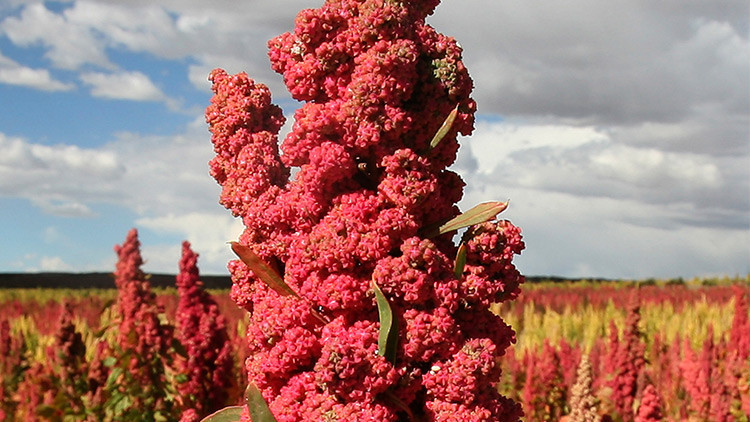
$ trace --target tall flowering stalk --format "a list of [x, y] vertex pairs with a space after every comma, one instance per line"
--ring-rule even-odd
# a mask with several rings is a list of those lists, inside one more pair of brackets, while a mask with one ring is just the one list
[[612, 343], [610, 350], [611, 355], [610, 362], [614, 364], [614, 375], [608, 384], [612, 388], [611, 399], [615, 409], [624, 422], [632, 422], [634, 419], [633, 404], [637, 393], [639, 373], [645, 364], [644, 355], [645, 347], [642, 339], [643, 335], [638, 326], [640, 319], [640, 298], [637, 289], [629, 299], [628, 311], [621, 340]]
[[0, 420], [4, 420], [15, 413], [18, 402], [14, 397], [14, 393], [23, 379], [25, 373], [29, 368], [29, 354], [23, 334], [19, 332], [16, 336], [12, 333], [10, 323], [8, 319], [4, 318], [0, 320]]
[[563, 413], [567, 402], [565, 382], [560, 357], [555, 349], [546, 339], [542, 350], [537, 354], [530, 354], [527, 361], [525, 382], [522, 395], [525, 415], [528, 421], [540, 421], [559, 420]]
[[734, 303], [734, 314], [727, 350], [727, 360], [725, 369], [727, 378], [727, 383], [734, 397], [732, 413], [739, 415], [750, 415], [750, 319], [748, 315], [748, 301], [746, 293], [739, 286], [735, 286]]
[[598, 412], [598, 401], [595, 396], [592, 387], [592, 367], [589, 358], [587, 354], [582, 354], [577, 370], [577, 375], [575, 383], [571, 388], [570, 407], [568, 422], [600, 422], [602, 419]]
[[115, 283], [118, 290], [117, 305], [119, 316], [117, 338], [113, 358], [106, 362], [113, 366], [109, 374], [105, 388], [107, 392], [107, 418], [116, 420], [137, 419], [147, 420], [163, 418], [170, 416], [174, 408], [166, 374], [170, 359], [172, 336], [172, 327], [161, 322], [154, 294], [145, 274], [140, 268], [143, 264], [137, 230], [132, 228], [122, 245], [116, 245], [114, 249], [118, 257], [115, 274]]
[[748, 316], [748, 299], [746, 294], [739, 286], [735, 286], [734, 303], [735, 309], [732, 326], [730, 333], [728, 348], [731, 359], [745, 363], [750, 357], [750, 319]]
[[87, 374], [88, 370], [88, 365], [85, 358], [86, 350], [82, 334], [76, 330], [73, 320], [73, 307], [68, 303], [64, 303], [60, 321], [60, 325], [55, 337], [55, 348], [57, 352], [55, 362], [59, 376], [59, 390], [56, 404], [65, 403], [62, 407], [64, 414], [71, 418], [81, 418], [85, 413], [84, 395], [89, 391], [89, 386]]
[[232, 386], [232, 377], [233, 363], [231, 344], [227, 335], [225, 319], [219, 311], [218, 306], [209, 293], [203, 289], [197, 264], [198, 255], [191, 249], [189, 242], [182, 242], [182, 254], [179, 264], [180, 271], [176, 280], [179, 299], [176, 312], [176, 336], [185, 349], [186, 358], [179, 366], [179, 371], [184, 377], [177, 386], [177, 391], [181, 399], [182, 421], [193, 421], [227, 404], [229, 390]]
[[54, 344], [47, 347], [45, 351], [46, 359], [32, 362], [28, 371], [26, 371], [16, 393], [18, 405], [15, 411], [15, 417], [19, 420], [35, 421], [48, 420], [85, 420], [87, 415], [83, 396], [89, 390], [86, 374], [85, 347], [81, 333], [77, 332], [72, 319], [72, 308], [69, 303], [64, 303], [59, 325], [54, 337]]
[[[251, 353], [246, 365], [250, 386], [259, 390], [278, 421], [345, 420], [511, 421], [519, 419], [520, 406], [497, 393], [495, 386], [501, 372], [495, 361], [515, 338], [512, 329], [490, 311], [490, 304], [514, 298], [523, 279], [511, 261], [524, 248], [519, 229], [506, 221], [491, 221], [507, 204], [488, 203], [469, 217], [456, 219], [464, 182], [446, 167], [455, 161], [459, 135], [473, 132], [475, 102], [469, 97], [473, 84], [462, 62], [459, 45], [424, 22], [439, 0], [329, 0], [320, 8], [300, 11], [294, 30], [269, 41], [271, 67], [283, 76], [292, 97], [305, 103], [295, 114], [295, 124], [279, 150], [277, 134], [285, 119], [266, 88], [244, 74], [232, 75], [217, 69], [210, 76], [215, 94], [206, 112], [217, 156], [210, 162], [211, 173], [222, 186], [221, 203], [244, 221], [246, 228], [235, 248], [244, 260], [231, 262], [233, 300], [252, 313], [247, 338]], [[451, 241], [456, 229], [476, 224], [465, 233], [461, 249]], [[290, 180], [290, 167], [300, 168]]]
[[731, 404], [730, 392], [725, 384], [725, 375], [721, 363], [727, 359], [723, 355], [727, 348], [722, 345], [715, 345], [713, 338], [713, 328], [709, 325], [709, 334], [704, 342], [703, 347], [700, 353], [694, 353], [686, 339], [685, 344], [685, 357], [682, 363], [683, 381], [690, 398], [690, 408], [698, 418], [720, 422], [732, 420], [730, 412]]
[[86, 421], [99, 421], [104, 420], [107, 395], [106, 387], [110, 372], [110, 367], [104, 364], [108, 358], [112, 361], [112, 353], [110, 348], [105, 340], [99, 339], [95, 344], [93, 357], [88, 366], [87, 380], [88, 382], [88, 390], [83, 399], [85, 403], [88, 416]]

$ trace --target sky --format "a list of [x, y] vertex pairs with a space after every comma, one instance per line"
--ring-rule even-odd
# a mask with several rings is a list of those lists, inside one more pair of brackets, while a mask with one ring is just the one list
[[[501, 215], [522, 228], [527, 250], [515, 262], [524, 275], [631, 279], [747, 275], [750, 271], [750, 90], [749, 3], [745, 1], [669, 0], [575, 0], [559, 2], [508, 0], [444, 0], [428, 22], [440, 32], [456, 38], [464, 49], [464, 60], [475, 83], [478, 117], [474, 135], [462, 138], [459, 157], [453, 168], [468, 182], [461, 209], [490, 200], [510, 200], [510, 207]], [[0, 0], [0, 272], [71, 271], [113, 271], [116, 258], [113, 249], [133, 226], [138, 228], [147, 272], [176, 273], [182, 240], [191, 241], [203, 274], [226, 274], [226, 262], [233, 257], [226, 242], [237, 238], [243, 226], [218, 204], [220, 188], [207, 172], [213, 152], [203, 114], [211, 96], [207, 73], [218, 66], [232, 73], [243, 71], [267, 85], [291, 122], [297, 103], [289, 98], [281, 77], [270, 70], [265, 41], [293, 28], [294, 18], [302, 8], [320, 7], [322, 0], [170, 1], [135, 0], [57, 1]]]

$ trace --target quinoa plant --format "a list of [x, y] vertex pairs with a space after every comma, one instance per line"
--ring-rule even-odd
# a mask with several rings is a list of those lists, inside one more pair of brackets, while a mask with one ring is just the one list
[[639, 375], [645, 364], [644, 356], [645, 348], [643, 341], [643, 334], [639, 327], [640, 317], [640, 297], [639, 292], [636, 288], [629, 299], [627, 316], [623, 329], [622, 338], [617, 338], [616, 329], [612, 328], [610, 347], [609, 367], [613, 369], [613, 375], [608, 384], [611, 389], [611, 400], [616, 412], [624, 422], [630, 422], [634, 420], [633, 404], [638, 391], [638, 381]]
[[6, 318], [0, 321], [0, 420], [5, 420], [15, 414], [19, 403], [18, 396], [14, 394], [22, 383], [30, 367], [30, 352], [22, 332], [13, 334], [10, 323]]
[[[280, 108], [273, 104], [268, 88], [242, 73], [233, 76], [218, 68], [209, 75], [215, 94], [206, 112], [216, 156], [210, 163], [210, 172], [222, 187], [220, 202], [243, 221], [246, 228], [233, 247], [242, 260], [230, 262], [233, 300], [251, 313], [247, 336], [250, 357], [246, 361], [249, 406], [242, 411], [242, 420], [313, 421], [516, 421], [521, 415], [520, 405], [498, 393], [495, 385], [501, 375], [497, 360], [515, 339], [513, 330], [489, 309], [491, 304], [516, 298], [523, 278], [511, 261], [524, 248], [519, 229], [506, 220], [494, 220], [508, 203], [484, 203], [463, 214], [455, 204], [461, 199], [464, 181], [447, 167], [456, 160], [457, 136], [472, 133], [476, 105], [470, 96], [473, 86], [456, 41], [425, 23], [439, 0], [328, 0], [321, 8], [300, 11], [294, 30], [268, 41], [272, 69], [282, 75], [293, 98], [304, 103], [296, 112], [292, 130], [279, 146], [278, 133], [285, 120]], [[453, 240], [457, 230], [468, 226], [458, 246]]]
[[598, 412], [598, 401], [592, 389], [592, 368], [591, 363], [587, 354], [583, 354], [577, 369], [577, 375], [575, 383], [571, 388], [570, 405], [570, 411], [568, 419], [569, 422], [600, 422], [602, 419]]
[[178, 374], [177, 392], [180, 398], [181, 422], [197, 421], [201, 417], [228, 404], [229, 392], [232, 386], [234, 364], [231, 345], [226, 329], [226, 321], [219, 311], [218, 305], [204, 288], [200, 278], [197, 262], [198, 256], [191, 248], [189, 242], [183, 242], [182, 251], [176, 283], [179, 298], [175, 318], [176, 337], [185, 349], [185, 358], [178, 361]]
[[566, 391], [560, 356], [548, 340], [545, 340], [542, 351], [538, 356], [530, 355], [527, 361], [526, 377], [522, 395], [525, 416], [528, 421], [544, 421], [559, 420], [564, 413], [567, 402]]
[[88, 390], [88, 384], [86, 374], [85, 347], [81, 333], [77, 331], [72, 320], [73, 311], [70, 303], [64, 303], [57, 330], [54, 336], [54, 343], [46, 347], [43, 360], [35, 360], [31, 362], [28, 370], [24, 373], [22, 381], [18, 384], [16, 393], [17, 405], [13, 413], [2, 420], [53, 421], [77, 421], [86, 420], [86, 411], [83, 397]]
[[649, 383], [644, 390], [639, 407], [634, 419], [635, 422], [656, 422], [664, 420], [661, 406], [661, 398], [654, 385]]
[[169, 389], [168, 371], [175, 351], [172, 346], [172, 327], [161, 320], [155, 297], [145, 273], [140, 268], [143, 264], [137, 230], [132, 228], [122, 245], [115, 245], [115, 251], [118, 256], [115, 274], [115, 281], [118, 291], [116, 307], [119, 317], [117, 328], [117, 342], [111, 356], [106, 358], [104, 362], [109, 368], [108, 377], [104, 387], [106, 398], [104, 405], [105, 420], [134, 420], [151, 421], [168, 420], [174, 416], [174, 392]]

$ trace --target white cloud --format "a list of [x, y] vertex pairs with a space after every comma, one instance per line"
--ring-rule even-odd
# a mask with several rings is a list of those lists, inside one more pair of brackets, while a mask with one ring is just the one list
[[477, 128], [474, 136], [464, 140], [462, 144], [469, 145], [479, 165], [479, 171], [485, 174], [491, 173], [515, 152], [527, 150], [536, 150], [547, 148], [571, 149], [594, 142], [608, 139], [607, 135], [590, 126], [584, 126], [580, 127], [567, 125], [538, 123], [500, 123], [481, 120], [476, 124]]
[[321, 6], [318, 0], [290, 0], [279, 3], [270, 1], [246, 3], [227, 2], [163, 1], [156, 3], [143, 1], [115, 2], [101, 1], [77, 1], [59, 13], [53, 12], [41, 4], [25, 5], [18, 16], [10, 16], [0, 23], [0, 33], [4, 32], [16, 44], [22, 46], [42, 45], [46, 51], [45, 55], [57, 67], [76, 70], [92, 65], [112, 70], [117, 68], [108, 55], [109, 49], [150, 54], [161, 59], [192, 59], [190, 78], [197, 88], [208, 89], [206, 78], [212, 68], [221, 67], [233, 72], [246, 71], [255, 78], [268, 84], [282, 96], [286, 96], [281, 79], [272, 72], [267, 64], [266, 47], [267, 40], [293, 28], [294, 17], [300, 9]]
[[[495, 199], [505, 199], [514, 190], [531, 190], [538, 192], [563, 193], [581, 198], [582, 203], [597, 198], [626, 201], [638, 201], [644, 206], [662, 206], [670, 209], [659, 222], [670, 226], [683, 225], [707, 227], [745, 229], [748, 225], [748, 197], [737, 194], [738, 189], [748, 192], [747, 169], [747, 157], [717, 157], [695, 153], [663, 151], [654, 147], [636, 146], [621, 143], [607, 133], [592, 127], [556, 126], [508, 120], [501, 122], [479, 122], [473, 138], [463, 140], [459, 160], [477, 162], [476, 168], [464, 165], [463, 170], [470, 189], [481, 189]], [[624, 215], [618, 218], [644, 225], [646, 220], [638, 220]], [[586, 214], [590, 210], [579, 207], [579, 212]]]
[[[746, 94], [737, 89], [737, 84], [746, 85], [749, 66], [746, 16], [749, 10], [746, 2], [736, 1], [724, 2], [721, 7], [708, 7], [702, 2], [685, 2], [667, 7], [661, 2], [636, 5], [626, 0], [617, 0], [604, 3], [588, 0], [559, 3], [498, 2], [490, 0], [473, 0], [469, 9], [464, 2], [443, 1], [431, 21], [439, 30], [456, 37], [464, 48], [467, 65], [475, 78], [481, 110], [529, 116], [551, 116], [584, 120], [588, 122], [628, 123], [644, 119], [662, 121], [677, 119], [690, 113], [697, 102], [718, 101], [728, 107]], [[734, 91], [723, 96], [729, 86]]]
[[94, 72], [81, 74], [81, 80], [86, 84], [91, 86], [91, 93], [93, 96], [113, 99], [119, 99], [139, 101], [160, 101], [166, 99], [164, 93], [157, 87], [153, 83], [148, 76], [138, 71], [120, 72], [107, 74]]
[[47, 50], [45, 55], [56, 67], [74, 70], [86, 64], [92, 64], [109, 68], [113, 67], [105, 52], [105, 44], [103, 39], [92, 32], [90, 28], [72, 23], [64, 14], [57, 14], [49, 10], [42, 3], [35, 3], [24, 6], [19, 16], [10, 16], [0, 23], [0, 31], [6, 34], [11, 41], [20, 46], [26, 46], [43, 45]]
[[0, 134], [0, 150], [5, 151], [0, 157], [0, 195], [23, 197], [33, 201], [48, 210], [74, 210], [96, 202], [114, 204], [130, 209], [143, 216], [164, 215], [175, 212], [216, 210], [220, 188], [208, 174], [208, 162], [212, 157], [212, 148], [208, 134], [196, 128], [196, 134], [190, 129], [184, 134], [167, 137], [144, 137], [134, 134], [120, 134], [116, 140], [97, 148], [84, 148], [68, 145], [50, 146], [32, 143], [19, 138], [11, 138]]
[[122, 176], [124, 169], [113, 152], [78, 147], [71, 145], [55, 145], [51, 146], [31, 143], [21, 138], [12, 138], [0, 133], [0, 148], [4, 153], [0, 155], [0, 195], [26, 198], [50, 214], [65, 216], [89, 216], [94, 215], [85, 202], [98, 199], [117, 196], [110, 184]]
[[203, 212], [220, 209], [217, 204], [220, 187], [208, 174], [208, 162], [213, 156], [212, 146], [203, 119], [199, 118], [196, 123], [188, 127], [185, 133], [171, 136], [145, 136], [129, 133], [119, 134], [116, 140], [103, 148], [116, 155], [126, 169], [123, 176], [114, 187], [120, 194], [116, 201], [143, 216], [165, 215], [176, 212]]
[[[190, 241], [195, 251], [201, 254], [201, 268], [204, 273], [225, 273], [227, 260], [234, 259], [226, 243], [238, 238], [242, 230], [242, 223], [217, 204], [220, 188], [209, 176], [207, 163], [212, 157], [212, 147], [202, 119], [196, 119], [195, 123], [189, 126], [184, 134], [171, 137], [143, 137], [133, 134], [121, 134], [117, 140], [98, 148], [85, 149], [74, 146], [47, 146], [0, 134], [0, 150], [5, 152], [0, 157], [0, 196], [23, 197], [46, 213], [66, 217], [93, 217], [92, 204], [111, 204], [130, 210], [139, 216], [133, 224], [155, 233]], [[145, 269], [152, 272], [175, 272], [179, 257], [179, 241], [172, 244], [144, 244], [143, 254], [147, 261]], [[61, 262], [49, 258], [43, 266], [27, 261], [27, 267], [41, 270], [65, 269]], [[60, 236], [56, 227], [48, 227], [43, 234], [43, 239], [53, 241]]]
[[645, 188], [660, 183], [666, 185], [687, 184], [700, 188], [714, 189], [718, 187], [722, 181], [719, 168], [709, 160], [693, 154], [680, 154], [668, 153], [651, 148], [647, 149], [641, 149], [620, 145], [616, 145], [609, 148], [594, 152], [588, 157], [594, 177], [615, 178], [627, 184]]
[[[233, 218], [227, 211], [218, 211], [213, 213], [205, 213], [189, 212], [139, 218], [136, 222], [137, 226], [145, 228], [157, 233], [181, 236], [185, 240], [189, 241], [193, 250], [200, 254], [199, 266], [203, 273], [226, 273], [226, 262], [235, 258], [227, 243], [238, 238], [244, 228], [240, 220]], [[170, 272], [176, 272], [178, 259], [180, 255], [179, 244], [171, 245], [145, 245], [143, 255], [148, 257], [148, 267]]]
[[44, 272], [68, 272], [74, 269], [71, 265], [67, 264], [62, 258], [58, 257], [49, 257], [45, 256], [40, 259], [39, 265], [39, 269]]
[[562, 275], [570, 277], [642, 278], [655, 277], [663, 278], [746, 274], [750, 269], [747, 264], [750, 260], [750, 231], [734, 228], [701, 227], [676, 221], [676, 216], [685, 214], [685, 205], [650, 205], [638, 200], [591, 197], [520, 187], [503, 187], [503, 180], [496, 180], [494, 184], [485, 183], [477, 184], [470, 179], [466, 197], [460, 205], [463, 210], [477, 203], [493, 199], [503, 200], [510, 198], [509, 208], [500, 215], [522, 228], [526, 249], [515, 261], [522, 273], [532, 275]]
[[0, 83], [30, 87], [38, 90], [47, 91], [68, 91], [74, 89], [74, 85], [61, 82], [52, 78], [48, 69], [37, 69], [23, 66], [11, 59], [4, 56], [0, 53]]
[[86, 204], [65, 198], [61, 198], [61, 195], [52, 194], [50, 197], [44, 198], [30, 198], [31, 202], [42, 210], [46, 214], [64, 217], [73, 217], [78, 218], [93, 217], [96, 215]]
[[58, 242], [63, 238], [59, 230], [56, 226], [49, 226], [44, 229], [43, 236], [44, 242], [48, 244], [53, 244]]
[[[174, 20], [162, 6], [153, 4], [143, 5], [136, 7], [127, 3], [109, 4], [98, 2], [83, 2], [79, 1], [63, 13], [70, 26], [86, 28], [93, 34], [99, 35], [109, 47], [123, 46], [132, 51], [145, 51], [156, 53], [161, 57], [170, 58], [177, 58], [185, 55], [186, 50], [182, 44], [185, 40], [179, 40]], [[171, 49], [165, 47], [172, 44]]]

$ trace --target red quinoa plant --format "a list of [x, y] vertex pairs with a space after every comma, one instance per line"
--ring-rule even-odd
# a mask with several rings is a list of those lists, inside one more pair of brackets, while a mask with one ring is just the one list
[[231, 346], [225, 326], [225, 320], [219, 311], [218, 306], [209, 293], [203, 289], [197, 264], [198, 255], [191, 249], [189, 242], [183, 242], [182, 251], [176, 283], [179, 298], [175, 318], [176, 337], [185, 349], [185, 358], [179, 361], [178, 370], [181, 375], [176, 388], [180, 398], [181, 420], [185, 422], [198, 420], [202, 417], [228, 404], [229, 392], [232, 385], [234, 365]]
[[645, 388], [636, 414], [634, 418], [634, 422], [657, 422], [662, 421], [664, 417], [661, 408], [661, 398], [653, 384], [649, 383]]
[[[727, 350], [727, 360], [726, 365], [727, 381], [734, 396], [735, 402], [740, 404], [734, 406], [732, 413], [739, 415], [738, 420], [744, 415], [750, 415], [750, 319], [748, 315], [748, 299], [746, 293], [738, 286], [734, 286], [734, 306], [735, 310]], [[750, 416], [745, 416], [745, 419], [750, 419]]]
[[[233, 279], [232, 298], [251, 313], [247, 339], [251, 354], [247, 361], [250, 408], [243, 411], [242, 420], [305, 421], [514, 421], [521, 415], [519, 405], [499, 394], [494, 387], [501, 373], [496, 361], [514, 340], [514, 331], [488, 309], [491, 304], [515, 298], [523, 279], [511, 261], [524, 248], [519, 229], [507, 221], [493, 221], [508, 203], [486, 203], [462, 215], [455, 204], [461, 199], [464, 182], [447, 168], [456, 158], [458, 134], [469, 135], [473, 129], [475, 103], [470, 97], [472, 83], [455, 40], [441, 34], [424, 22], [439, 0], [328, 0], [321, 8], [304, 10], [297, 16], [295, 29], [268, 42], [272, 69], [281, 74], [293, 98], [305, 103], [295, 114], [295, 124], [279, 148], [277, 134], [285, 120], [280, 109], [271, 103], [270, 91], [244, 74], [230, 75], [217, 68], [210, 76], [215, 94], [206, 112], [216, 156], [210, 163], [211, 173], [222, 186], [221, 203], [244, 221], [246, 229], [233, 248], [243, 260], [229, 263]], [[455, 231], [469, 226], [458, 246], [453, 241]]]
[[23, 334], [19, 333], [15, 336], [11, 331], [11, 327], [8, 319], [3, 318], [0, 322], [0, 420], [4, 420], [15, 413], [18, 402], [14, 396], [14, 393], [23, 379], [25, 373], [29, 367], [29, 354]]
[[[616, 331], [610, 334], [611, 343], [610, 345], [609, 368], [613, 373], [613, 377], [609, 380], [608, 385], [611, 389], [611, 400], [616, 412], [624, 422], [632, 422], [635, 416], [633, 406], [638, 389], [638, 381], [639, 375], [645, 364], [644, 356], [645, 346], [642, 339], [643, 335], [639, 327], [640, 317], [640, 297], [639, 292], [636, 288], [629, 299], [628, 311], [621, 338], [617, 338]], [[612, 324], [610, 330], [616, 330]]]
[[544, 421], [559, 420], [564, 413], [567, 402], [566, 386], [560, 356], [546, 338], [542, 350], [539, 354], [530, 355], [527, 361], [525, 382], [522, 395], [524, 412], [528, 421]]
[[84, 397], [89, 390], [89, 386], [87, 374], [88, 368], [85, 355], [86, 349], [82, 334], [76, 330], [73, 320], [73, 307], [68, 303], [64, 303], [59, 326], [55, 339], [55, 346], [56, 355], [53, 362], [57, 370], [58, 382], [54, 406], [62, 410], [63, 415], [69, 418], [83, 419], [86, 415]]
[[709, 334], [704, 342], [702, 350], [698, 353], [694, 352], [686, 339], [684, 352], [685, 357], [682, 363], [683, 377], [683, 382], [690, 397], [690, 410], [700, 419], [721, 422], [733, 420], [730, 413], [731, 405], [731, 393], [724, 381], [729, 379], [725, 376], [724, 367], [726, 347], [721, 344], [715, 344], [713, 337], [713, 328], [709, 325]]
[[[29, 369], [23, 374], [23, 379], [19, 384], [16, 391], [17, 405], [12, 415], [18, 420], [36, 421], [41, 420], [86, 420], [87, 415], [84, 396], [88, 390], [87, 369], [85, 358], [85, 347], [82, 336], [76, 329], [72, 320], [73, 312], [70, 303], [64, 303], [62, 307], [57, 330], [54, 335], [54, 343], [46, 348], [46, 359], [31, 362]], [[9, 416], [8, 420], [16, 420]]]
[[118, 257], [115, 274], [115, 283], [118, 290], [117, 303], [118, 319], [117, 341], [110, 357], [103, 362], [110, 367], [105, 387], [106, 397], [106, 420], [161, 420], [172, 417], [175, 408], [167, 370], [171, 365], [171, 356], [175, 355], [172, 346], [172, 327], [161, 321], [154, 294], [145, 273], [141, 269], [143, 260], [141, 256], [137, 230], [133, 228], [128, 234], [123, 244], [114, 246]]

